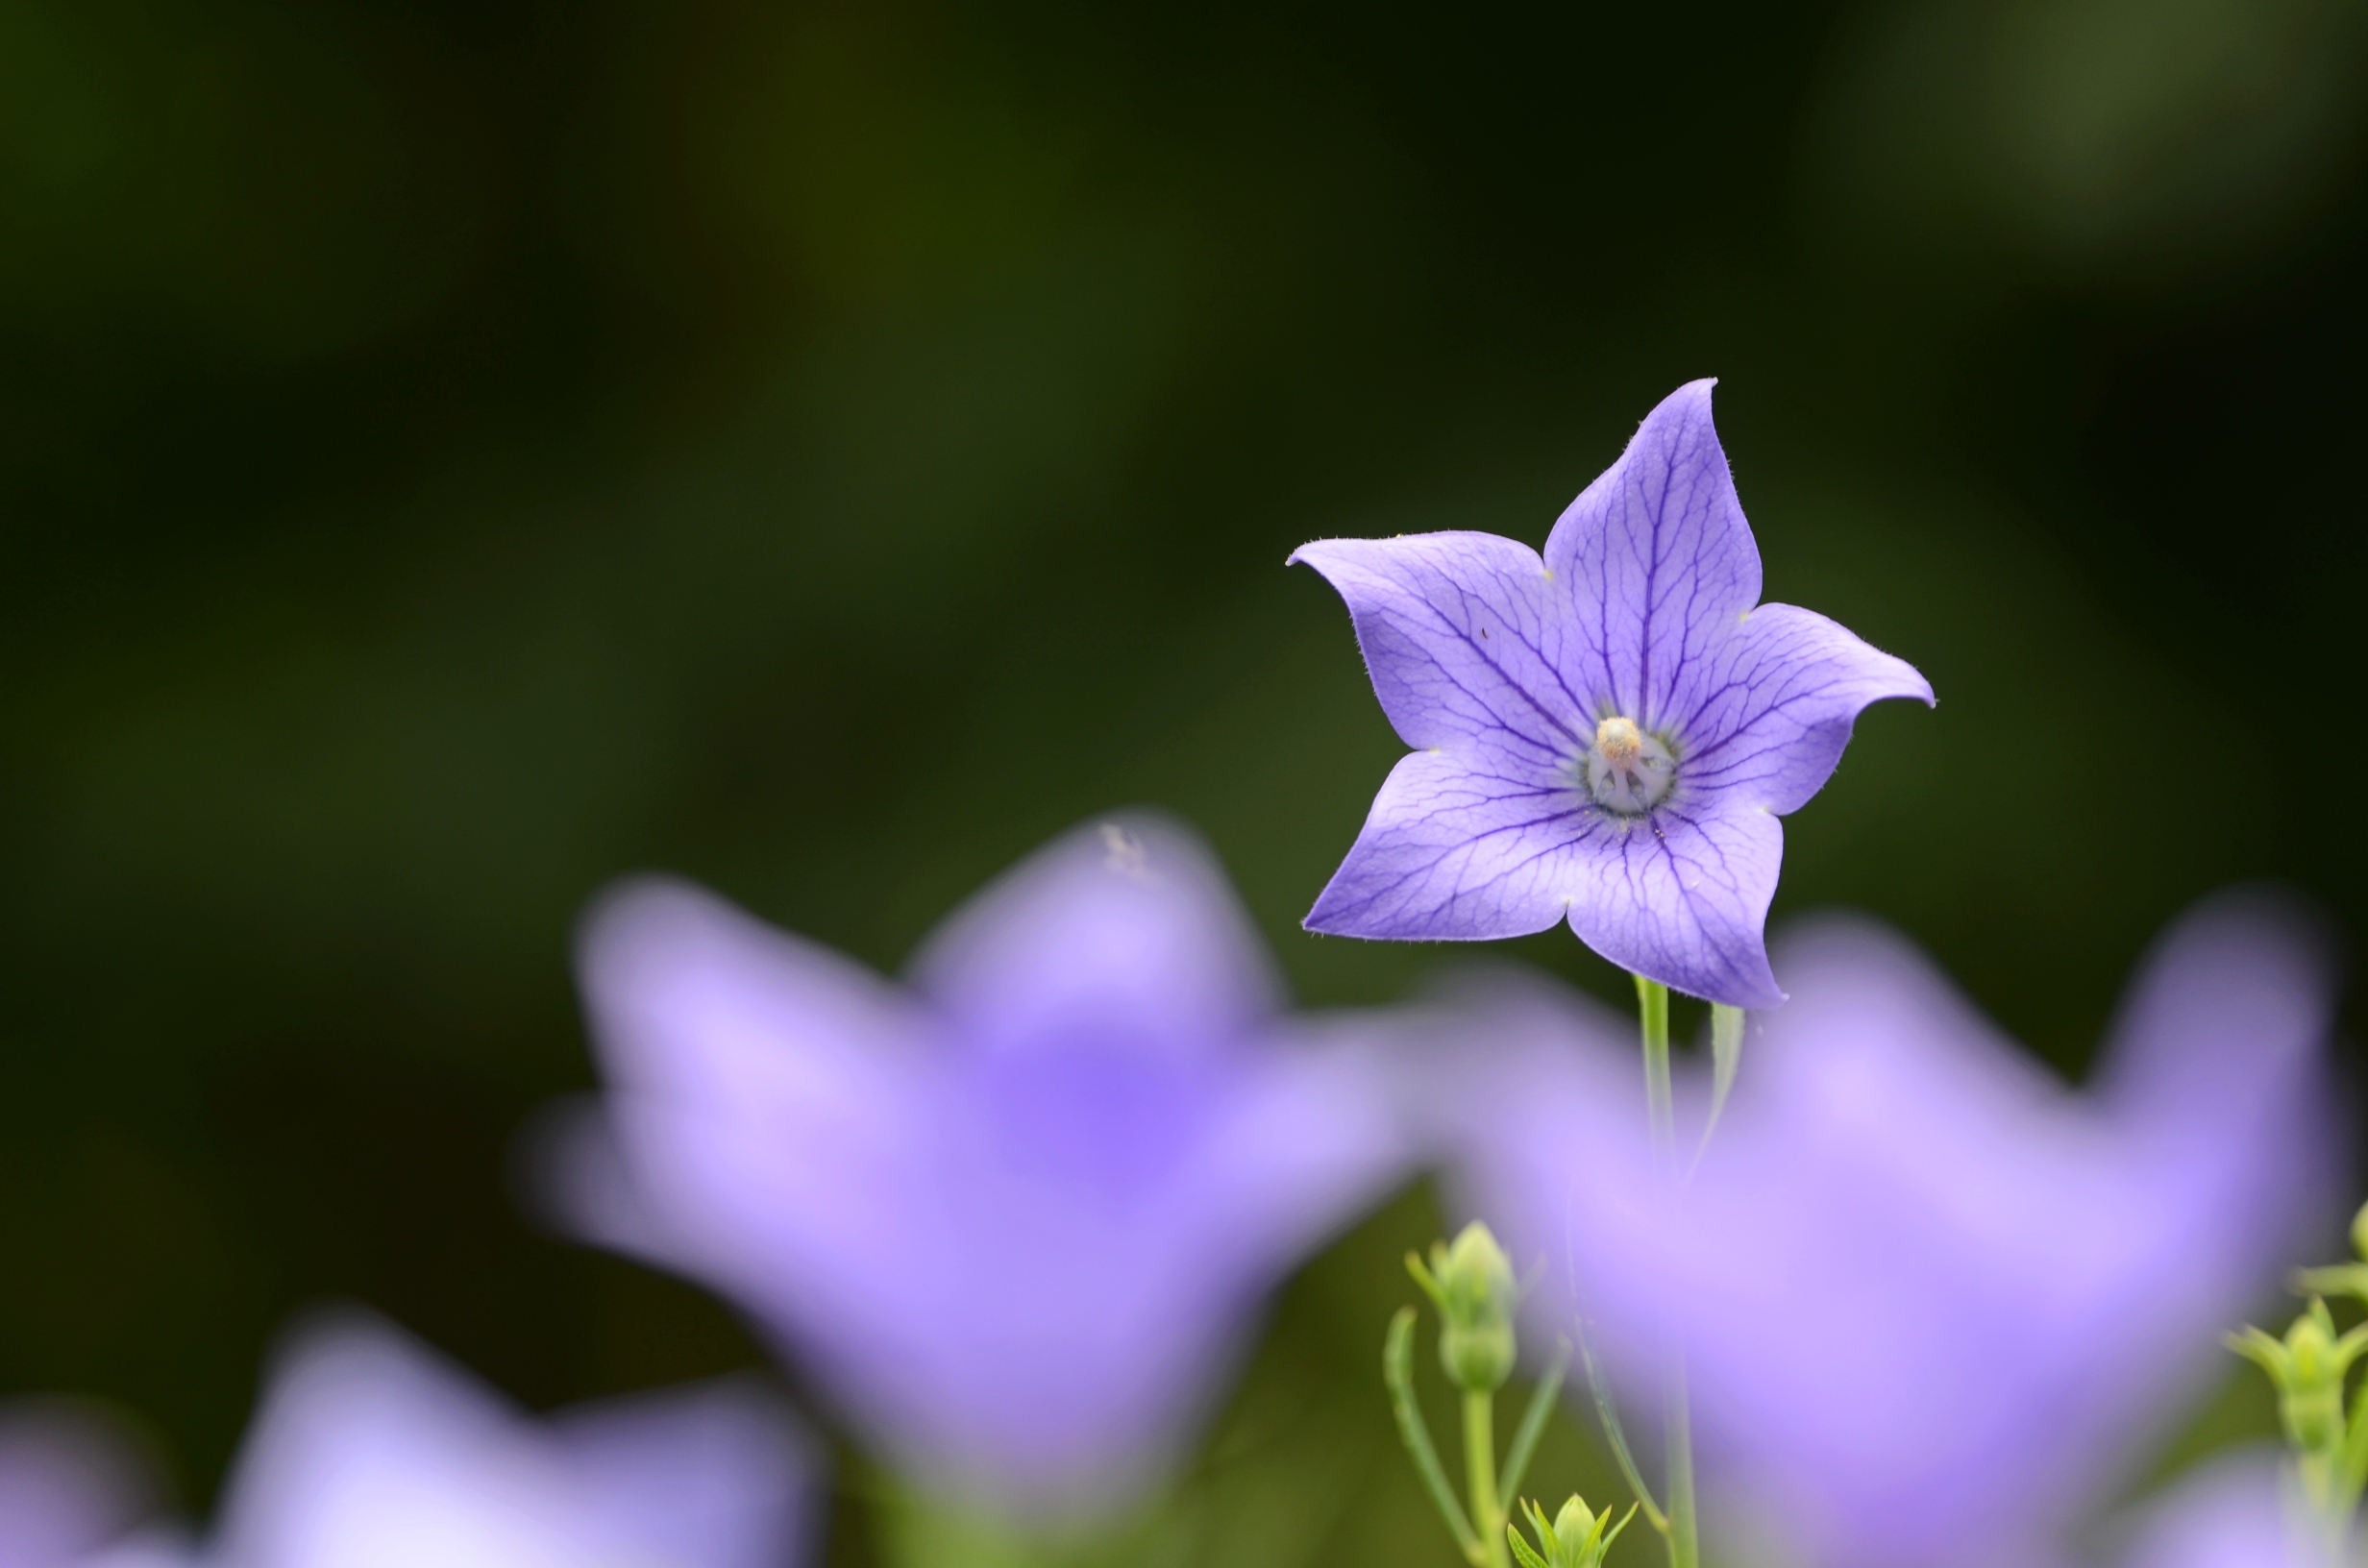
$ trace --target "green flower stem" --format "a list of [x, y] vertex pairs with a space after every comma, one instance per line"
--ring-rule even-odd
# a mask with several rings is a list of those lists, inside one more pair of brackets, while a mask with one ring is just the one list
[[2358, 1507], [2364, 1484], [2368, 1484], [2368, 1391], [2363, 1391], [2356, 1399], [2348, 1423], [2337, 1470], [2331, 1511], [2339, 1522], [2343, 1534], [2347, 1537]]
[[1652, 1529], [1665, 1537], [1670, 1533], [1669, 1522], [1655, 1501], [1637, 1465], [1601, 1371], [1585, 1337], [1583, 1322], [1578, 1322], [1579, 1353], [1601, 1427], [1622, 1474]]
[[1669, 1556], [1673, 1568], [1697, 1568], [1700, 1558], [1695, 1487], [1690, 1444], [1690, 1409], [1683, 1360], [1673, 1351], [1665, 1373], [1664, 1393], [1670, 1529], [1667, 1537]]
[[1563, 1340], [1544, 1376], [1537, 1383], [1498, 1481], [1496, 1495], [1499, 1507], [1509, 1518], [1521, 1480], [1555, 1406], [1568, 1370], [1572, 1352], [1570, 1341]]
[[1654, 1152], [1665, 1178], [1669, 1172], [1675, 1143], [1668, 1036], [1668, 992], [1665, 986], [1638, 976], [1636, 982], [1639, 994], [1649, 1116]]
[[1493, 1449], [1492, 1395], [1474, 1391], [1464, 1395], [1465, 1438], [1472, 1521], [1484, 1549], [1486, 1568], [1511, 1568], [1506, 1532], [1506, 1514], [1499, 1501]]
[[[1664, 1409], [1669, 1529], [1666, 1533], [1670, 1568], [1699, 1568], [1699, 1542], [1690, 1439], [1690, 1424], [1682, 1356], [1672, 1347], [1664, 1369]], [[1656, 1164], [1661, 1178], [1674, 1188], [1676, 1177], [1676, 1147], [1668, 1036], [1668, 993], [1665, 986], [1637, 975], [1649, 1116]]]
[[1479, 1568], [1486, 1550], [1458, 1503], [1433, 1445], [1415, 1395], [1412, 1369], [1412, 1336], [1418, 1315], [1412, 1308], [1400, 1309], [1392, 1321], [1385, 1344], [1384, 1372], [1400, 1435], [1443, 1518], [1468, 1560]]

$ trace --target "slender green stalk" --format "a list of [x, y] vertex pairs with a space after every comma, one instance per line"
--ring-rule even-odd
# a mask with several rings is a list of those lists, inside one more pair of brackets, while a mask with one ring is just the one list
[[1617, 1463], [1639, 1506], [1642, 1508], [1652, 1529], [1666, 1537], [1670, 1531], [1668, 1520], [1657, 1505], [1638, 1467], [1604, 1380], [1585, 1336], [1583, 1321], [1575, 1324], [1582, 1363], [1600, 1423]]
[[[1690, 1426], [1682, 1356], [1671, 1346], [1664, 1370], [1664, 1409], [1669, 1528], [1666, 1538], [1671, 1568], [1699, 1568], [1699, 1540], [1690, 1445]], [[1673, 1193], [1677, 1175], [1673, 1103], [1668, 1044], [1668, 993], [1665, 985], [1637, 976], [1649, 1117], [1657, 1170]]]
[[1654, 1154], [1665, 1179], [1672, 1166], [1675, 1140], [1668, 1035], [1668, 992], [1665, 985], [1637, 976], [1648, 1106]]
[[1432, 1443], [1413, 1387], [1411, 1342], [1417, 1315], [1413, 1308], [1404, 1308], [1393, 1318], [1385, 1344], [1384, 1373], [1400, 1436], [1443, 1518], [1468, 1559], [1479, 1568], [1486, 1549], [1462, 1509]]
[[2364, 1484], [2368, 1484], [2368, 1388], [2358, 1394], [2349, 1419], [2335, 1474], [2331, 1511], [2338, 1521], [2342, 1532], [2348, 1536], [2359, 1504]]
[[1506, 1513], [1499, 1501], [1493, 1449], [1492, 1395], [1469, 1390], [1464, 1396], [1465, 1439], [1472, 1521], [1485, 1551], [1487, 1568], [1511, 1568], [1506, 1532]]
[[1695, 1568], [1699, 1561], [1698, 1520], [1690, 1441], [1690, 1407], [1682, 1358], [1672, 1350], [1664, 1388], [1669, 1521], [1668, 1547], [1672, 1568]]
[[1564, 1339], [1545, 1375], [1538, 1382], [1509, 1452], [1496, 1492], [1499, 1508], [1510, 1516], [1516, 1495], [1565, 1381], [1571, 1357], [1571, 1344]]

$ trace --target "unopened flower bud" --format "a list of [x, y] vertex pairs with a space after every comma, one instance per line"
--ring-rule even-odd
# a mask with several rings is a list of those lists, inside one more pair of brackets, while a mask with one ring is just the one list
[[2281, 1340], [2253, 1328], [2231, 1339], [2231, 1346], [2263, 1367], [2279, 1391], [2281, 1419], [2290, 1441], [2301, 1453], [2323, 1453], [2341, 1444], [2345, 1433], [2344, 1389], [2349, 1367], [2368, 1347], [2368, 1327], [2356, 1328], [2338, 1337], [2325, 1301], [2315, 1298]]
[[1450, 1381], [1469, 1392], [1492, 1392], [1508, 1380], [1517, 1356], [1514, 1316], [1518, 1293], [1509, 1262], [1488, 1227], [1475, 1221], [1465, 1228], [1451, 1246], [1434, 1244], [1428, 1271], [1416, 1267], [1417, 1277], [1433, 1298], [1442, 1318], [1441, 1360]]
[[2368, 1205], [2363, 1205], [2355, 1216], [2351, 1229], [2351, 1237], [2356, 1253], [2364, 1262], [2368, 1262]]
[[2343, 1365], [2337, 1360], [2335, 1340], [2330, 1326], [2322, 1322], [2320, 1314], [2306, 1313], [2293, 1324], [2285, 1342], [2289, 1358], [2289, 1373], [2282, 1391], [2281, 1413], [2290, 1440], [2303, 1452], [2318, 1451], [2340, 1439], [2342, 1429]]
[[1558, 1547], [1575, 1562], [1575, 1553], [1593, 1535], [1596, 1520], [1580, 1496], [1573, 1493], [1555, 1516], [1553, 1531]]
[[1614, 1540], [1637, 1511], [1633, 1507], [1617, 1525], [1613, 1525], [1607, 1513], [1599, 1515], [1590, 1510], [1580, 1496], [1569, 1496], [1549, 1526], [1542, 1508], [1532, 1502], [1524, 1505], [1541, 1551], [1532, 1553], [1516, 1533], [1511, 1540], [1524, 1568], [1599, 1568]]

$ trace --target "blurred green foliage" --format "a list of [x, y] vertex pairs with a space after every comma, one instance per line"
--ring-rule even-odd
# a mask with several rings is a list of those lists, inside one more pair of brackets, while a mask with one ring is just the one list
[[[1117, 803], [1165, 804], [1210, 834], [1309, 1002], [1387, 1000], [1455, 953], [1311, 939], [1295, 927], [1395, 755], [1334, 595], [1280, 561], [1308, 537], [1463, 527], [1536, 540], [1670, 387], [1720, 374], [1720, 424], [1779, 598], [1827, 611], [1930, 674], [1939, 711], [1873, 711], [1833, 786], [1791, 822], [1780, 911], [1843, 901], [1905, 925], [2012, 1030], [2077, 1072], [2133, 957], [2184, 899], [2232, 877], [2288, 877], [2363, 930], [2361, 527], [2362, 12], [2339, 0], [1943, 0], [1380, 11], [1306, 1], [1095, 7], [1065, 0], [551, 5], [515, 0], [0, 0], [0, 1380], [101, 1394], [143, 1414], [202, 1507], [240, 1429], [269, 1335], [299, 1303], [359, 1295], [537, 1405], [754, 1360], [731, 1317], [688, 1288], [538, 1236], [517, 1213], [507, 1162], [522, 1118], [589, 1077], [565, 966], [574, 912], [611, 875], [670, 867], [886, 968], [962, 894], [1055, 830]], [[1374, 1361], [1401, 1252], [1441, 1221], [1412, 1194], [1295, 1285], [1212, 1448], [1225, 1562], [1436, 1561], [1422, 1502], [1390, 1442]], [[1611, 1494], [1600, 1461], [1562, 1433], [1536, 1484]], [[1551, 933], [1519, 952], [1599, 990], [1615, 977]]]

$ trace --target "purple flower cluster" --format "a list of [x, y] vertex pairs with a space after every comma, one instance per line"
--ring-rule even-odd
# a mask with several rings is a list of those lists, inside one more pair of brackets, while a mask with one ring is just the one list
[[[2151, 1437], [2194, 1396], [2220, 1358], [2217, 1340], [2285, 1261], [2329, 1186], [2339, 1133], [2323, 1081], [2330, 967], [2308, 919], [2268, 894], [2226, 894], [2198, 906], [2147, 959], [2092, 1083], [2076, 1093], [2038, 1069], [1911, 946], [1862, 921], [1811, 923], [1780, 946], [1793, 996], [1781, 1010], [1762, 1014], [1753, 1065], [1681, 1184], [1647, 1135], [1631, 1029], [1563, 991], [1502, 971], [1420, 1013], [1323, 1017], [1287, 1012], [1268, 955], [1211, 856], [1156, 817], [1098, 821], [1041, 850], [969, 902], [925, 943], [900, 981], [663, 879], [612, 892], [587, 920], [580, 976], [606, 1089], [541, 1146], [549, 1195], [580, 1235], [708, 1284], [750, 1315], [922, 1506], [1007, 1546], [1096, 1525], [1154, 1494], [1210, 1409], [1268, 1292], [1314, 1249], [1427, 1159], [1525, 1268], [1542, 1264], [1526, 1344], [1580, 1331], [1640, 1409], [1659, 1372], [1682, 1361], [1691, 1387], [1714, 1536], [1825, 1568], [2045, 1568], [2069, 1561]], [[1806, 609], [1760, 604], [1760, 560], [1711, 421], [1707, 381], [1680, 388], [1561, 518], [1542, 551], [1478, 532], [1325, 542], [1299, 551], [1345, 598], [1381, 703], [1412, 753], [1386, 785], [1307, 924], [1320, 933], [1478, 941], [1566, 921], [1598, 952], [1647, 979], [1735, 1009], [1786, 999], [1764, 943], [1781, 817], [1831, 775], [1859, 713], [1889, 696], [1932, 700], [1916, 671]], [[0, 1568], [781, 1568], [810, 1558], [819, 1467], [813, 1445], [771, 1398], [744, 1382], [528, 1418], [389, 1327], [357, 1315], [315, 1322], [277, 1362], [214, 1529], [195, 1542], [154, 1529], [153, 1488], [103, 1421], [61, 1406], [0, 1411]], [[2117, 1528], [2123, 1568], [2300, 1568], [2287, 1505], [2261, 1465], [2228, 1461]], [[1514, 1269], [1477, 1227], [1439, 1261], [1441, 1304], [1462, 1303], [1462, 1349], [1448, 1359], [1486, 1431], [1487, 1400], [1515, 1362]], [[1536, 1517], [1542, 1548], [1587, 1562], [1604, 1523], [1574, 1499], [1572, 1543]], [[1710, 1085], [1677, 1084], [1679, 1121], [1710, 1119]], [[1410, 1317], [1393, 1329], [1394, 1397], [1413, 1405], [1402, 1354]]]

